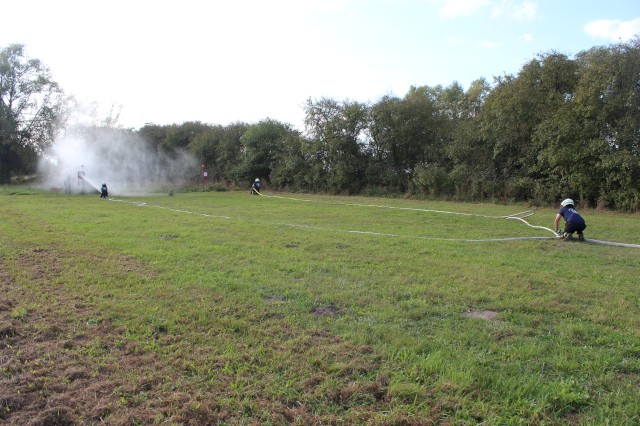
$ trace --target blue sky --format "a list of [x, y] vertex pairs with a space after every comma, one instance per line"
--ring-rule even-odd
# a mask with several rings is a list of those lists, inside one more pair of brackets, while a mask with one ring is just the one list
[[640, 32], [640, 0], [344, 0], [170, 0], [81, 0], [22, 0], [3, 5], [0, 46], [16, 43], [26, 44], [28, 56], [43, 60], [67, 94], [75, 96], [82, 104], [96, 107], [95, 117], [102, 120], [114, 106], [121, 126], [138, 128], [147, 123], [168, 124], [194, 120], [225, 125], [238, 121], [253, 123], [271, 117], [303, 130], [303, 105], [308, 98], [327, 97], [373, 103], [386, 94], [403, 96], [411, 85], [448, 86], [456, 80], [466, 89], [473, 80], [517, 73], [524, 64], [541, 53], [556, 51], [570, 56], [589, 48], [628, 40]]

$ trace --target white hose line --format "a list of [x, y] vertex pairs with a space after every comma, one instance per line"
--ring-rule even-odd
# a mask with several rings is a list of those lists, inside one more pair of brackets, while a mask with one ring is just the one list
[[185, 210], [173, 209], [168, 207], [156, 205], [148, 204], [144, 202], [140, 202], [123, 200], [119, 199], [109, 198], [109, 201], [121, 202], [125, 203], [134, 204], [139, 207], [150, 207], [172, 211], [182, 213], [196, 215], [206, 217], [225, 219], [232, 219], [228, 216], [217, 215], [213, 215], [202, 213], [198, 213]]
[[[511, 219], [518, 220], [524, 223], [528, 226], [532, 228], [546, 230], [550, 232], [556, 236], [557, 238], [557, 236], [556, 232], [549, 228], [542, 226], [531, 225], [531, 224], [522, 218], [521, 217], [510, 216], [505, 218], [507, 219]], [[524, 216], [527, 217], [529, 216]]]
[[345, 230], [326, 228], [296, 224], [292, 224], [282, 224], [283, 226], [314, 230], [326, 231], [340, 233], [345, 233], [369, 235], [389, 237], [405, 238], [425, 240], [438, 241], [467, 242], [498, 242], [522, 240], [534, 240], [551, 239], [555, 237], [538, 237], [534, 236], [528, 237], [512, 237], [496, 238], [474, 239], [452, 238], [432, 237], [412, 236], [396, 234], [375, 232], [371, 231]]
[[[613, 242], [601, 240], [590, 239], [586, 239], [583, 241], [590, 243], [600, 244], [614, 246], [636, 248], [640, 248], [640, 244], [623, 243], [617, 242]], [[546, 230], [556, 235], [558, 235], [554, 231], [547, 227], [531, 225], [520, 217], [507, 217], [507, 219], [516, 219], [521, 221], [527, 225], [533, 228], [541, 229]], [[561, 238], [557, 236], [556, 238]]]
[[590, 243], [600, 244], [614, 246], [625, 247], [636, 248], [640, 248], [640, 244], [623, 243], [617, 242], [613, 242], [600, 240], [590, 239], [585, 239], [585, 242]]
[[[541, 226], [532, 225], [522, 218], [531, 217], [534, 213], [531, 209], [510, 215], [502, 216], [495, 216], [437, 210], [397, 207], [393, 206], [373, 205], [369, 205], [353, 203], [337, 203], [319, 202], [329, 204], [394, 209], [469, 216], [488, 218], [514, 220], [518, 220], [524, 223], [531, 228], [545, 230], [552, 233], [555, 237], [541, 237], [535, 236], [494, 238], [480, 239], [463, 239], [428, 237], [420, 237], [386, 233], [381, 233], [369, 231], [347, 230], [339, 230], [295, 224], [282, 224], [286, 226], [325, 231], [393, 237], [441, 241], [482, 242], [498, 242], [522, 240], [531, 240], [558, 239], [557, 234], [549, 228]], [[134, 204], [139, 207], [147, 206], [166, 210], [212, 218], [231, 219], [229, 216], [205, 214], [183, 210], [175, 209], [163, 206], [148, 204], [144, 202], [131, 201], [109, 198], [112, 201]], [[584, 242], [614, 246], [636, 248], [640, 248], [640, 244], [636, 244], [613, 242], [593, 239], [589, 239]], [[314, 200], [306, 200], [289, 197], [275, 196], [270, 196], [259, 194], [264, 197], [287, 199], [308, 202], [314, 202]]]
[[[499, 242], [521, 240], [531, 240], [550, 239], [553, 237], [538, 237], [534, 236], [526, 237], [511, 237], [495, 238], [475, 239], [428, 237], [411, 236], [396, 234], [367, 231], [331, 229], [306, 225], [296, 224], [280, 224], [281, 226], [294, 227], [305, 229], [344, 233], [358, 234], [389, 237], [417, 239], [425, 240], [442, 241], [477, 242]], [[196, 213], [191, 211], [171, 208], [164, 206], [150, 204], [143, 202], [109, 198], [110, 201], [121, 202], [131, 204], [140, 207], [151, 207], [185, 214], [189, 214], [207, 217], [225, 219], [232, 219], [228, 216], [214, 215], [200, 213]], [[526, 218], [534, 213], [530, 211], [526, 211], [507, 216], [492, 216], [453, 212], [419, 209], [392, 207], [372, 205], [371, 207], [388, 208], [395, 208], [405, 210], [414, 210], [440, 213], [457, 214], [490, 218], [515, 218], [519, 215], [525, 215]], [[341, 205], [351, 205], [344, 203], [331, 203]], [[368, 206], [366, 205], [351, 204], [357, 206]], [[274, 198], [286, 198], [284, 197], [279, 197], [271, 196]], [[299, 200], [302, 201], [313, 201], [311, 200]]]
[[[424, 212], [459, 215], [489, 218], [513, 220], [519, 220], [531, 228], [544, 230], [553, 234], [553, 237], [519, 237], [491, 239], [451, 239], [431, 238], [425, 237], [422, 239], [428, 239], [477, 242], [482, 241], [503, 241], [529, 239], [558, 239], [556, 232], [548, 227], [533, 225], [523, 219], [534, 215], [534, 211], [528, 210], [510, 215], [500, 216], [485, 215], [468, 213], [438, 210], [388, 206], [372, 204], [345, 203], [329, 202], [270, 195], [266, 195], [259, 193], [260, 196], [271, 198], [276, 198], [308, 202], [315, 202], [327, 204], [366, 207], [383, 208]], [[636, 248], [640, 248], [640, 244], [635, 244], [614, 242], [591, 239], [586, 239], [585, 242], [614, 246]], [[379, 235], [398, 236], [393, 234], [377, 234]], [[350, 232], [358, 233], [358, 231], [345, 231]], [[423, 237], [414, 237], [418, 239]]]
[[402, 207], [392, 206], [388, 206], [371, 204], [345, 203], [331, 203], [333, 204], [349, 206], [368, 207], [381, 208], [414, 211], [433, 213], [446, 214], [468, 216], [487, 218], [491, 218], [502, 219], [511, 217], [530, 212], [529, 211], [518, 213], [514, 215], [504, 216], [496, 216], [477, 214], [460, 212], [456, 212], [439, 210], [425, 209]]
[[502, 216], [486, 215], [469, 213], [438, 210], [403, 207], [379, 205], [375, 204], [345, 203], [347, 202], [333, 202], [303, 199], [292, 197], [277, 196], [258, 193], [260, 196], [268, 198], [274, 198], [307, 202], [314, 202], [324, 204], [338, 205], [362, 207], [367, 207], [402, 210], [434, 213], [458, 215], [488, 218], [504, 219], [517, 216], [528, 217], [534, 214], [534, 211], [529, 210], [509, 215]]

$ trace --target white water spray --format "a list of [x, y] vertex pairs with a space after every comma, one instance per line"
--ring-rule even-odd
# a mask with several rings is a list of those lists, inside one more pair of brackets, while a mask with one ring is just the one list
[[101, 187], [86, 176], [83, 176], [82, 179], [98, 191], [100, 192], [101, 191]]
[[60, 137], [46, 154], [39, 166], [40, 172], [44, 179], [43, 184], [50, 188], [69, 188], [71, 193], [100, 191], [102, 183], [107, 183], [110, 193], [120, 195], [143, 194], [169, 186], [182, 183], [192, 173], [198, 169], [198, 162], [185, 152], [177, 152], [170, 155], [158, 153], [132, 131], [100, 127], [78, 127], [67, 130], [64, 136]]

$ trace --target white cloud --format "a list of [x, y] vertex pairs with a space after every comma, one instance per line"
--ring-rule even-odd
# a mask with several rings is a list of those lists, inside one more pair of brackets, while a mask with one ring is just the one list
[[489, 4], [489, 0], [444, 0], [444, 3], [438, 12], [441, 17], [451, 19], [465, 16], [469, 16], [473, 14]]
[[521, 38], [524, 42], [528, 43], [532, 43], [535, 39], [533, 34], [531, 33], [526, 33], [521, 35]]
[[629, 40], [640, 33], [640, 17], [628, 21], [614, 20], [598, 20], [587, 23], [584, 27], [584, 30], [590, 35], [595, 38], [603, 38], [615, 41], [621, 40], [625, 41]]
[[494, 18], [505, 18], [521, 22], [533, 20], [537, 14], [537, 2], [530, 0], [525, 0], [519, 3], [515, 3], [511, 0], [502, 0], [494, 5], [491, 16]]

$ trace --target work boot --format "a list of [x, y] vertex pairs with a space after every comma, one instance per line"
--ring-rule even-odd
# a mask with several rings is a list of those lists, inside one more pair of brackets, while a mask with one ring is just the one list
[[584, 237], [583, 233], [579, 233], [578, 236], [579, 241], [583, 242], [585, 240]]
[[568, 233], [565, 233], [564, 241], [568, 242], [569, 241], [573, 241], [573, 235]]

